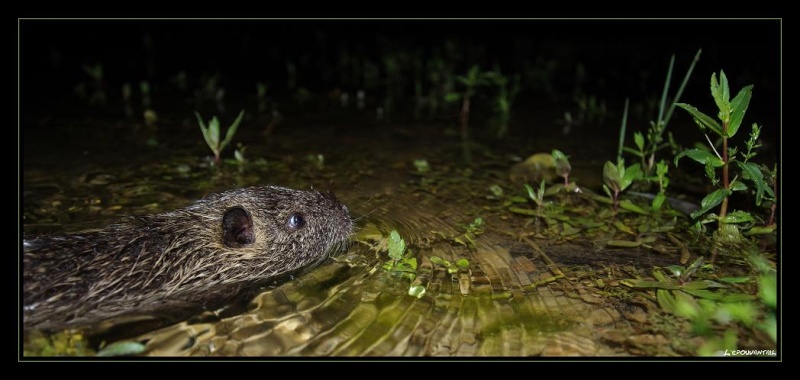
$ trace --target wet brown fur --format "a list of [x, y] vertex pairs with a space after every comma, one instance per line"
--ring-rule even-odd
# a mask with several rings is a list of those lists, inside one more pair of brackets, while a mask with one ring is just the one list
[[[210, 195], [185, 208], [155, 215], [129, 217], [102, 230], [73, 235], [42, 237], [24, 241], [23, 274], [23, 321], [25, 329], [60, 329], [91, 324], [109, 318], [132, 313], [155, 314], [170, 308], [194, 308], [201, 309], [232, 297], [269, 279], [320, 262], [333, 247], [347, 240], [353, 228], [347, 209], [331, 194], [266, 186], [233, 190]], [[239, 248], [226, 247], [223, 243], [222, 217], [226, 210], [239, 205], [252, 215], [256, 242]], [[306, 223], [302, 228], [294, 229], [287, 222], [292, 214], [302, 215]]]

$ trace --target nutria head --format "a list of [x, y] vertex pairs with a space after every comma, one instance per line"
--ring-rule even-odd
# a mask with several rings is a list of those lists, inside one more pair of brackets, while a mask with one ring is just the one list
[[320, 262], [338, 245], [347, 241], [354, 227], [347, 210], [332, 194], [313, 191], [302, 191], [270, 186], [232, 190], [210, 195], [185, 208], [154, 215], [130, 217], [99, 231], [82, 234], [34, 239], [24, 243], [23, 276], [24, 328], [60, 328], [93, 323], [107, 318], [131, 313], [156, 314], [174, 307], [202, 309], [219, 303], [273, 278]]

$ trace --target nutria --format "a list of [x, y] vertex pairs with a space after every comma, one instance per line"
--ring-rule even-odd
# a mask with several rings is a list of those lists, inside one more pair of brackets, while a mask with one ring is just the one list
[[25, 329], [53, 330], [90, 325], [109, 318], [132, 314], [158, 315], [161, 311], [173, 308], [204, 309], [266, 282], [270, 279], [321, 262], [334, 247], [346, 242], [354, 227], [346, 209], [333, 194], [266, 186], [232, 190], [210, 195], [184, 208], [160, 214], [128, 217], [103, 229], [73, 235], [40, 237], [23, 241], [23, 324]]

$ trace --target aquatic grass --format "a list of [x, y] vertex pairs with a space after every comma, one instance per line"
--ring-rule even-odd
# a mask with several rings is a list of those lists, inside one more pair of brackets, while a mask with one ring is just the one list
[[623, 151], [639, 158], [644, 178], [651, 178], [656, 167], [656, 153], [669, 147], [679, 149], [671, 133], [667, 133], [667, 141], [664, 137], [668, 124], [690, 78], [696, 64], [699, 61], [702, 49], [698, 49], [675, 95], [668, 102], [668, 95], [674, 69], [675, 57], [674, 53], [671, 57], [659, 103], [658, 115], [655, 121], [651, 121], [646, 136], [638, 131], [634, 133], [634, 140], [635, 148], [623, 146], [628, 114], [628, 100], [626, 99], [623, 121], [620, 131], [620, 138], [617, 158], [621, 159]]
[[237, 130], [244, 115], [244, 110], [242, 110], [235, 120], [227, 130], [224, 140], [220, 141], [220, 123], [216, 116], [212, 117], [207, 126], [197, 111], [195, 111], [195, 115], [198, 121], [201, 131], [206, 142], [209, 147], [215, 155], [215, 164], [220, 165], [220, 155], [222, 151], [231, 141]]

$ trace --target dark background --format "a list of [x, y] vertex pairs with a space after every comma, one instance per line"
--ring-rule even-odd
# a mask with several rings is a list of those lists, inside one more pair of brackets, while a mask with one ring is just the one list
[[[585, 91], [612, 102], [619, 102], [626, 97], [636, 100], [647, 96], [660, 95], [670, 56], [676, 54], [673, 90], [677, 87], [697, 49], [702, 48], [703, 52], [682, 100], [714, 115], [715, 106], [709, 92], [709, 79], [712, 72], [726, 71], [733, 92], [748, 84], [754, 84], [753, 100], [746, 121], [772, 124], [765, 129], [778, 129], [780, 112], [781, 56], [781, 20], [720, 20], [698, 19], [658, 20], [582, 19], [558, 20], [354, 20], [350, 19], [306, 20], [86, 20], [56, 20], [22, 19], [19, 23], [19, 86], [23, 111], [45, 109], [65, 98], [72, 97], [74, 85], [87, 79], [81, 65], [103, 64], [110, 97], [117, 96], [122, 83], [148, 80], [155, 85], [166, 86], [177, 72], [185, 71], [191, 79], [219, 72], [230, 97], [252, 93], [256, 81], [269, 83], [271, 95], [278, 99], [289, 96], [292, 89], [286, 88], [286, 63], [289, 59], [297, 65], [299, 85], [312, 91], [349, 90], [337, 67], [342, 52], [372, 60], [379, 65], [383, 56], [392, 51], [414, 52], [424, 59], [438, 55], [452, 64], [455, 74], [464, 74], [473, 63], [486, 70], [496, 67], [509, 74], [520, 72], [538, 58], [555, 60], [557, 67], [552, 74], [553, 87], [567, 100], [575, 85], [575, 69], [580, 63], [586, 70]], [[523, 87], [520, 96], [548, 97]], [[457, 56], [448, 55], [443, 48], [448, 43], [456, 45]]]

